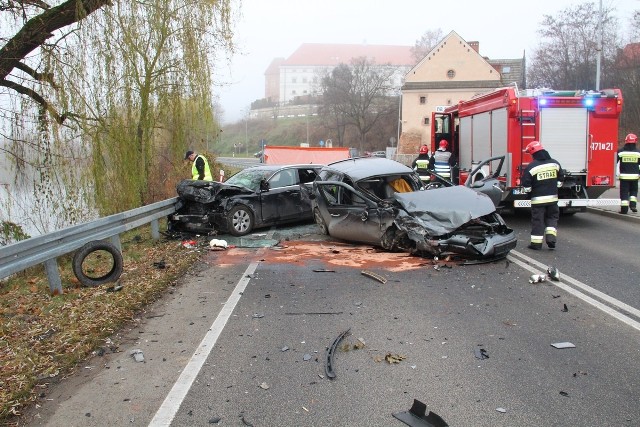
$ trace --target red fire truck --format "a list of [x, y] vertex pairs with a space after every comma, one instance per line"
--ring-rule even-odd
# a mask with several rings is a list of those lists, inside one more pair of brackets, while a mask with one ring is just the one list
[[432, 113], [431, 150], [435, 152], [441, 139], [447, 140], [458, 165], [453, 175], [455, 181], [461, 184], [468, 179], [477, 180], [496, 173], [491, 163], [484, 167], [469, 178], [470, 171], [484, 159], [504, 155], [505, 159], [498, 177], [503, 184], [501, 209], [531, 206], [520, 186], [521, 173], [532, 158], [522, 151], [530, 141], [538, 140], [561, 165], [565, 171], [566, 178], [559, 192], [559, 205], [564, 213], [585, 211], [587, 206], [619, 205], [619, 199], [597, 199], [604, 191], [615, 186], [615, 179], [618, 126], [623, 100], [620, 90], [612, 89], [585, 92], [542, 90], [519, 90], [515, 87], [505, 87]]

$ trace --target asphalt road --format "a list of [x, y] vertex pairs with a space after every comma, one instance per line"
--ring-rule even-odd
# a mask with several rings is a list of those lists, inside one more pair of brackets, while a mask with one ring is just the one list
[[[93, 358], [76, 375], [47, 390], [29, 425], [72, 426], [116, 425], [231, 426], [402, 426], [391, 414], [408, 410], [416, 398], [452, 426], [563, 426], [640, 425], [640, 285], [638, 259], [640, 232], [637, 223], [590, 213], [560, 218], [557, 250], [530, 251], [526, 248], [529, 232], [529, 216], [520, 214], [505, 218], [518, 233], [519, 244], [506, 261], [466, 266], [438, 264], [437, 270], [431, 260], [381, 252], [369, 247], [343, 244], [315, 234], [315, 225], [263, 231], [263, 235], [232, 242], [243, 247], [210, 253], [165, 298], [141, 316], [131, 328], [114, 338], [118, 351]], [[550, 264], [560, 269], [561, 281], [532, 284], [527, 280], [533, 272], [543, 272]], [[336, 378], [330, 381], [326, 374], [326, 349], [345, 330], [351, 331], [338, 345], [333, 362]], [[140, 348], [146, 361], [136, 363], [129, 351]], [[270, 243], [268, 239], [280, 240], [278, 248], [245, 247]], [[384, 284], [362, 274], [363, 269], [387, 279]], [[555, 349], [552, 343], [571, 342], [576, 348]]]

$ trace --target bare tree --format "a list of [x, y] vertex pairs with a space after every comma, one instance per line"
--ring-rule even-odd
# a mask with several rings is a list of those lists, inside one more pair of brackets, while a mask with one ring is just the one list
[[[65, 36], [57, 32], [63, 28], [78, 22], [104, 6], [110, 4], [111, 0], [67, 0], [53, 7], [43, 1], [35, 0], [8, 0], [0, 2], [0, 12], [5, 23], [11, 21], [20, 20], [22, 25], [16, 33], [6, 38], [2, 35], [3, 46], [0, 50], [0, 85], [32, 99], [43, 109], [49, 112], [58, 123], [62, 123], [66, 117], [64, 113], [60, 114], [38, 87], [42, 84], [47, 84], [56, 89], [55, 76], [45, 70], [40, 72], [25, 60], [28, 54], [41, 47], [57, 33], [59, 37], [53, 44]], [[34, 85], [27, 85], [20, 83], [25, 79], [31, 80]]]
[[442, 29], [439, 28], [434, 30], [427, 30], [415, 44], [411, 49], [411, 53], [414, 60], [416, 64], [422, 60], [436, 45], [443, 37]]
[[358, 134], [360, 152], [364, 150], [367, 135], [380, 119], [391, 114], [395, 114], [397, 110], [397, 103], [392, 78], [397, 71], [389, 65], [377, 65], [365, 58], [356, 58], [350, 65], [340, 64], [327, 76], [322, 80], [323, 104], [323, 110], [329, 113], [336, 121], [334, 129], [339, 133], [343, 126], [352, 126]]
[[[528, 67], [528, 79], [530, 87], [548, 87], [565, 90], [584, 90], [595, 89], [596, 71], [596, 60], [598, 52], [599, 12], [594, 3], [585, 3], [563, 9], [557, 16], [545, 15], [538, 32], [542, 39], [540, 45], [533, 53], [532, 59]], [[618, 44], [616, 23], [612, 16], [611, 9], [604, 9], [602, 23], [603, 28], [601, 80], [603, 87], [610, 85], [613, 79], [612, 68]]]

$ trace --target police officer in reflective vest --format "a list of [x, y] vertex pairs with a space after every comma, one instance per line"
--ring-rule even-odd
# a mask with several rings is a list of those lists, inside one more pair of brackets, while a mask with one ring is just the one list
[[556, 248], [557, 226], [559, 217], [558, 196], [558, 188], [562, 186], [564, 175], [559, 162], [551, 158], [549, 154], [538, 141], [533, 141], [527, 145], [524, 151], [533, 156], [533, 161], [526, 166], [522, 178], [522, 184], [524, 191], [530, 194], [531, 206], [531, 234], [529, 248], [535, 250], [541, 250], [543, 241], [545, 241], [550, 250]]
[[185, 160], [189, 160], [193, 162], [192, 167], [192, 180], [200, 180], [213, 181], [212, 175], [210, 169], [207, 159], [202, 155], [197, 154], [192, 151], [187, 151], [185, 155]]
[[629, 207], [633, 213], [637, 212], [638, 179], [640, 178], [640, 153], [636, 147], [637, 139], [637, 135], [629, 133], [625, 139], [625, 145], [617, 152], [618, 173], [618, 177], [620, 181], [621, 214], [627, 214]]
[[429, 164], [430, 165], [430, 169], [438, 175], [448, 180], [451, 180], [451, 169], [455, 164], [455, 160], [452, 156], [451, 152], [447, 151], [448, 146], [448, 142], [444, 139], [439, 142], [439, 147], [434, 153], [431, 157]]
[[417, 158], [413, 161], [412, 168], [417, 172], [420, 177], [421, 181], [425, 184], [429, 183], [431, 174], [429, 170], [429, 150], [427, 145], [422, 145], [419, 150], [419, 154]]

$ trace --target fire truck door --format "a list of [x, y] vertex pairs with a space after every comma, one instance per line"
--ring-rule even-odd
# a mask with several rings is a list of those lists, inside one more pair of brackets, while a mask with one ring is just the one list
[[545, 108], [540, 110], [540, 141], [553, 158], [559, 161], [563, 168], [575, 173], [579, 173], [587, 169], [588, 122], [588, 113], [586, 108]]

